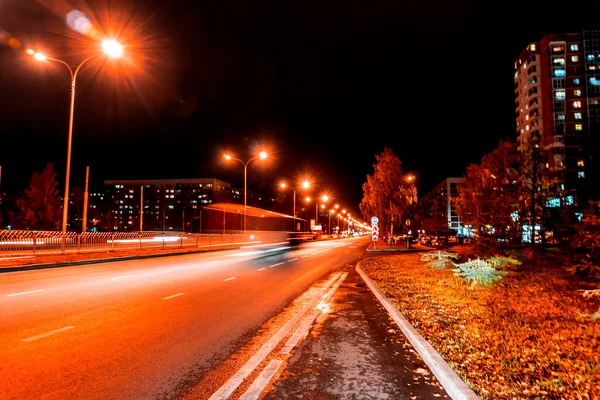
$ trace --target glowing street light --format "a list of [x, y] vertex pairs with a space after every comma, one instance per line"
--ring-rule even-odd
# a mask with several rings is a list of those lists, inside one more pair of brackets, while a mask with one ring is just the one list
[[[292, 187], [290, 187], [293, 191], [293, 211], [294, 227], [294, 231], [296, 231], [296, 188]], [[302, 189], [306, 189], [310, 186], [310, 182], [305, 180], [304, 182], [303, 180], [301, 187]], [[282, 182], [281, 184], [280, 182], [280, 187], [284, 189], [289, 186], [284, 182]]]
[[227, 160], [234, 160], [240, 162], [244, 167], [244, 226], [243, 230], [245, 235], [246, 231], [246, 227], [247, 207], [247, 167], [250, 162], [257, 159], [266, 159], [268, 154], [264, 151], [262, 151], [256, 156], [251, 158], [245, 162], [237, 158], [232, 157], [228, 154], [225, 154], [224, 157]]
[[68, 141], [65, 186], [62, 225], [62, 232], [66, 232], [67, 228], [69, 197], [70, 170], [72, 145], [73, 125], [75, 100], [76, 84], [76, 80], [81, 67], [87, 62], [103, 54], [110, 58], [116, 59], [123, 55], [123, 47], [117, 42], [111, 39], [107, 39], [102, 44], [103, 53], [96, 54], [87, 58], [78, 65], [74, 70], [69, 64], [62, 60], [46, 56], [43, 53], [37, 52], [32, 49], [28, 49], [26, 53], [33, 56], [37, 61], [51, 61], [60, 63], [66, 66], [70, 74], [71, 80], [71, 86], [70, 107], [68, 133]]

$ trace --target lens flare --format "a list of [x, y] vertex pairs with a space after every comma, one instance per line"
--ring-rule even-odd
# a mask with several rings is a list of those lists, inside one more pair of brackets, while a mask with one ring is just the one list
[[102, 46], [103, 50], [109, 58], [116, 59], [116, 58], [120, 58], [123, 54], [123, 46], [114, 40], [110, 39], [108, 39], [103, 41]]
[[34, 56], [37, 60], [42, 61], [46, 60], [46, 56], [40, 53], [35, 53]]

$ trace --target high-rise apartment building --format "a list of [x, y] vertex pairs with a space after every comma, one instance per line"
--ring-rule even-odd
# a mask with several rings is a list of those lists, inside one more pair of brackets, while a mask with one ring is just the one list
[[567, 202], [575, 200], [581, 207], [585, 207], [588, 199], [597, 197], [597, 189], [593, 183], [596, 176], [596, 167], [593, 163], [598, 152], [598, 134], [600, 134], [600, 45], [598, 41], [600, 31], [587, 31], [579, 33], [553, 34], [544, 36], [540, 41], [529, 44], [515, 62], [514, 82], [517, 141], [521, 150], [525, 151], [529, 144], [542, 147], [547, 166], [557, 185], [567, 193]]

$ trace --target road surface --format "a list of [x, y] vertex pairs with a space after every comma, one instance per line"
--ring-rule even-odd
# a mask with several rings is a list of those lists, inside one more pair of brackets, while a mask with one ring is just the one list
[[131, 261], [0, 274], [0, 399], [176, 399], [193, 387], [196, 393], [206, 392], [207, 398], [229, 378], [231, 373], [248, 361], [241, 350], [250, 343], [269, 338], [278, 327], [268, 325], [271, 320], [284, 321], [290, 305], [313, 287], [358, 258], [369, 242], [363, 238], [309, 243], [297, 249], [261, 254], [259, 248]]

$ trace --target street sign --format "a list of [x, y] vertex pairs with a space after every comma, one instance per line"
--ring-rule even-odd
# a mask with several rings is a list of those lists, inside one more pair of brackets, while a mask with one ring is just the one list
[[410, 222], [411, 223], [409, 219], [408, 218], [405, 222], [406, 227], [407, 226], [410, 226]]
[[374, 215], [371, 219], [372, 227], [372, 241], [374, 242], [378, 241], [378, 236], [379, 232], [378, 225], [378, 218], [375, 216]]

